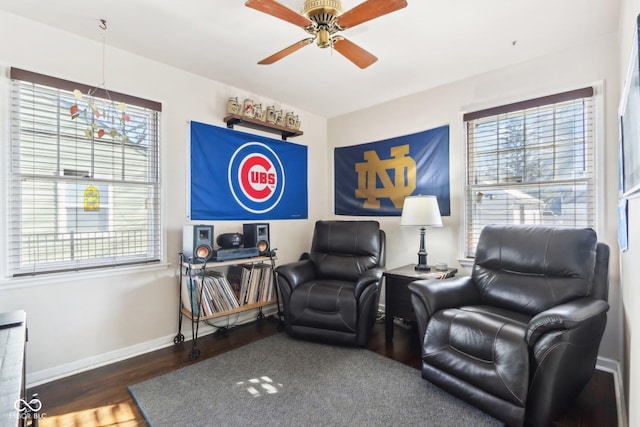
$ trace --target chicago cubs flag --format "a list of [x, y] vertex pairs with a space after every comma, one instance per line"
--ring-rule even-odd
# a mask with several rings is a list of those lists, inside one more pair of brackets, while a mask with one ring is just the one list
[[307, 218], [307, 147], [278, 140], [196, 122], [191, 122], [191, 138], [190, 173], [191, 185], [191, 220], [237, 220], [292, 219]]
[[335, 186], [335, 214], [340, 215], [369, 216], [397, 216], [401, 215], [405, 195], [436, 195], [442, 216], [450, 216], [449, 141], [449, 126], [443, 126], [438, 128], [400, 137], [355, 146], [336, 148], [334, 154]]

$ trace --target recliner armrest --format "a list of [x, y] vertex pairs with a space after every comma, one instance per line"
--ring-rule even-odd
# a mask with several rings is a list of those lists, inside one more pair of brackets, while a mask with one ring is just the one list
[[479, 304], [480, 296], [474, 282], [470, 276], [457, 277], [443, 280], [435, 279], [425, 279], [414, 281], [408, 286], [417, 300], [421, 301], [429, 317], [434, 313], [442, 309], [467, 305]]
[[278, 266], [276, 269], [278, 276], [284, 278], [290, 290], [298, 286], [299, 284], [307, 282], [315, 277], [315, 268], [313, 264], [310, 260], [307, 259]]
[[532, 318], [527, 328], [526, 335], [526, 340], [529, 346], [533, 346], [540, 337], [547, 332], [553, 330], [567, 330], [574, 329], [608, 310], [609, 306], [607, 302], [603, 300], [590, 297], [585, 297], [556, 306], [542, 312]]
[[383, 272], [381, 268], [373, 268], [364, 272], [361, 276], [356, 283], [354, 291], [356, 298], [359, 298], [362, 293], [369, 285], [377, 283], [379, 284], [381, 280]]

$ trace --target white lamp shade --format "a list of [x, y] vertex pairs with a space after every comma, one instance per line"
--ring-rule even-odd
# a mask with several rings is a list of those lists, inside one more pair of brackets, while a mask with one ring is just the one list
[[436, 196], [430, 195], [421, 195], [417, 196], [409, 196], [405, 197], [400, 224], [402, 226], [441, 227], [442, 227], [442, 221]]

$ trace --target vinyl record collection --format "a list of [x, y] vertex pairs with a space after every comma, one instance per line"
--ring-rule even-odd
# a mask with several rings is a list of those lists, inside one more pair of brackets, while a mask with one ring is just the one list
[[184, 307], [196, 316], [210, 316], [217, 313], [233, 310], [245, 305], [269, 301], [275, 298], [275, 289], [270, 266], [261, 264], [242, 264], [229, 267], [228, 278], [224, 273], [217, 271], [207, 271], [206, 275], [194, 274], [187, 277], [182, 286], [182, 300]]

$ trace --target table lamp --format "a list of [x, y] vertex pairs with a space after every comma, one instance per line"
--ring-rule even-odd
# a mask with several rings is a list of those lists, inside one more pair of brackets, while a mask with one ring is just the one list
[[428, 227], [442, 227], [442, 221], [436, 196], [430, 195], [420, 195], [416, 196], [409, 196], [405, 197], [400, 224], [402, 226], [420, 226], [420, 245], [418, 253], [418, 263], [415, 267], [416, 270], [429, 271], [430, 267], [427, 264], [427, 253], [425, 247], [425, 229]]

